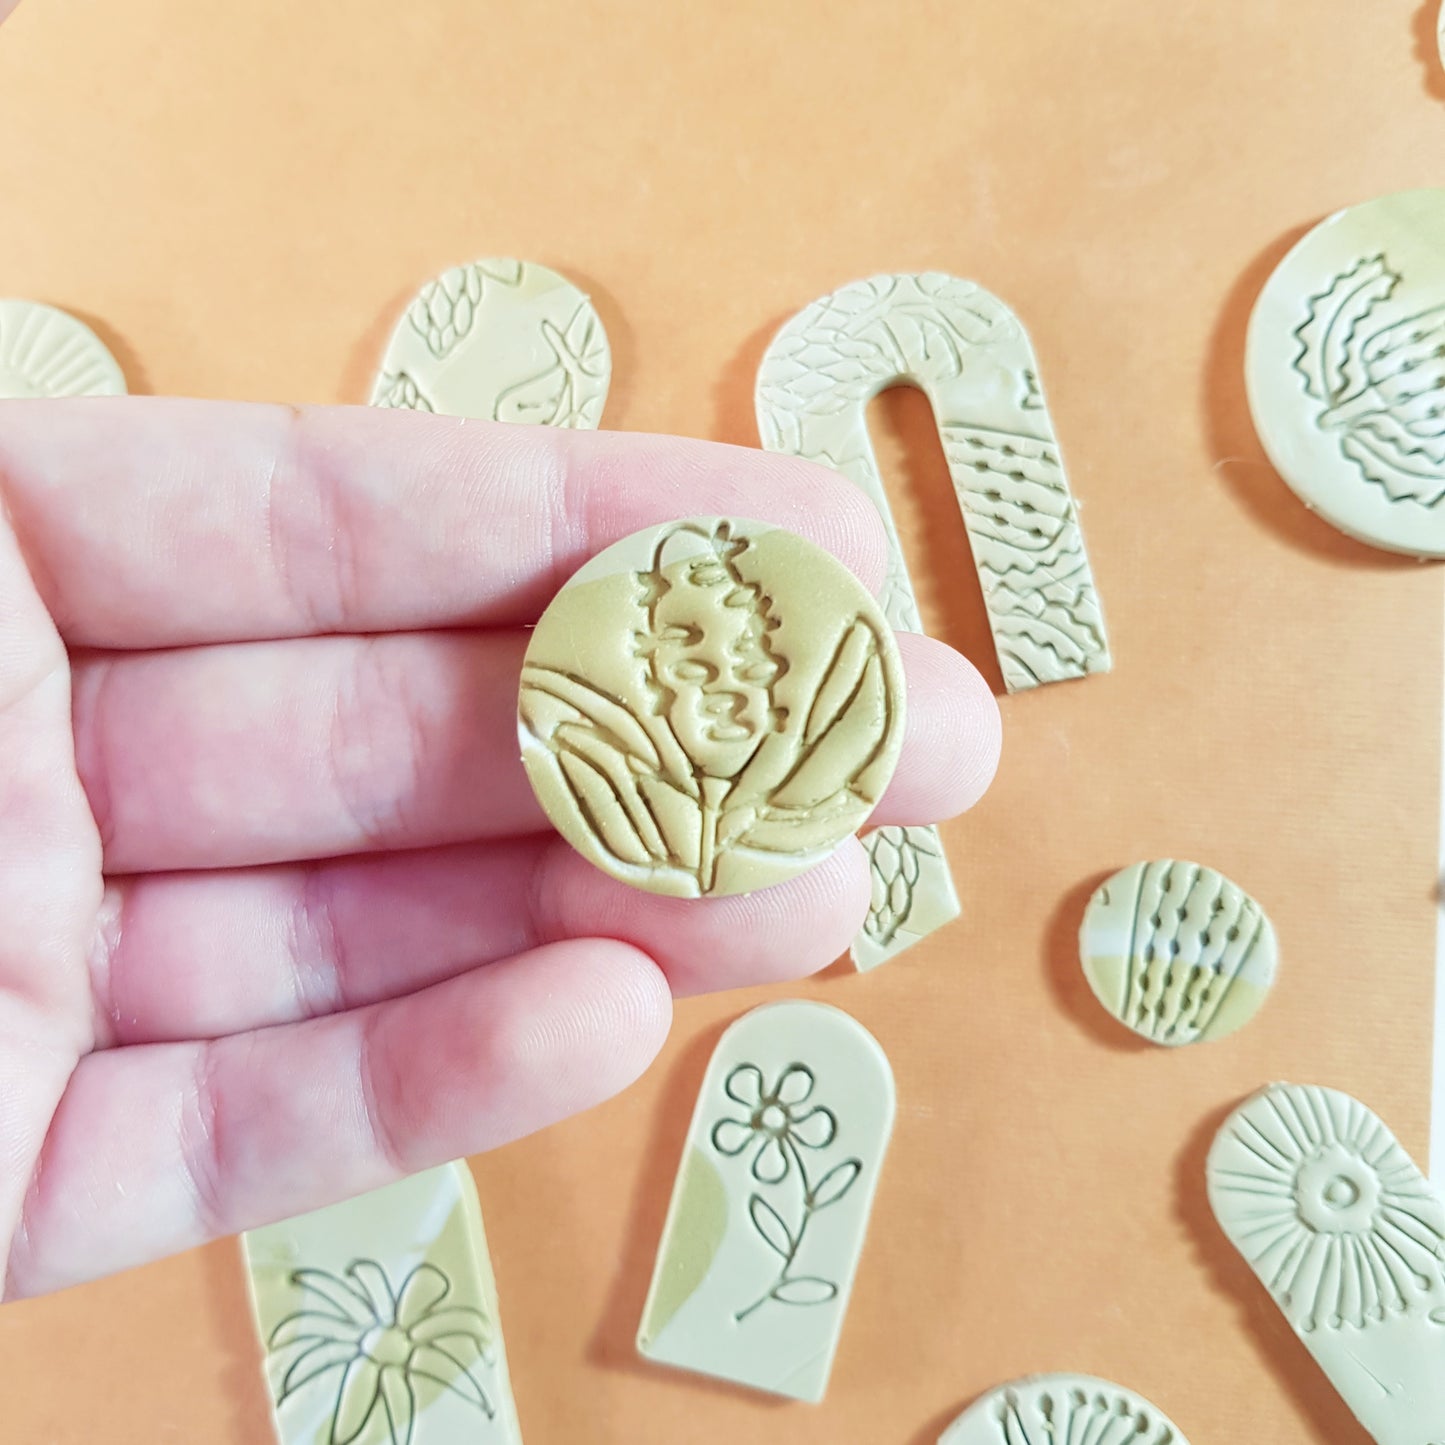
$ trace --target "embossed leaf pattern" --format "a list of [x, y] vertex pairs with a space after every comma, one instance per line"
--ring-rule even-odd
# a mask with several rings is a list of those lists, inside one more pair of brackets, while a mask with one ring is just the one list
[[761, 1195], [755, 1193], [749, 1199], [749, 1214], [759, 1234], [769, 1247], [785, 1259], [790, 1258], [795, 1248], [795, 1243], [791, 1233], [779, 1214]]
[[435, 408], [423, 393], [415, 379], [405, 371], [394, 373], [383, 373], [379, 376], [372, 395], [370, 404], [381, 408], [410, 409], [434, 414]]
[[811, 704], [803, 733], [803, 748], [797, 763], [769, 794], [761, 807], [753, 808], [740, 785], [742, 800], [724, 818], [719, 835], [742, 846], [767, 851], [798, 852], [826, 844], [837, 833], [833, 818], [878, 796], [886, 763], [886, 746], [891, 720], [882, 660], [882, 643], [872, 622], [857, 617], [840, 639]]
[[835, 1204], [845, 1196], [859, 1177], [862, 1167], [861, 1160], [849, 1159], [829, 1170], [811, 1189], [809, 1196], [814, 1212]]
[[837, 1297], [839, 1287], [836, 1283], [814, 1276], [793, 1276], [779, 1283], [771, 1297], [779, 1303], [802, 1306], [819, 1305], [829, 1303]]
[[922, 840], [928, 836], [927, 830], [893, 826], [876, 829], [866, 839], [870, 865], [871, 903], [864, 930], [870, 938], [881, 944], [891, 943], [908, 922], [913, 912], [915, 891], [921, 876], [922, 858], [935, 855]]
[[506, 389], [498, 399], [494, 416], [498, 421], [577, 428], [594, 427], [600, 417], [610, 370], [610, 355], [604, 331], [589, 301], [581, 302], [563, 332], [545, 317], [540, 324], [543, 337], [553, 354], [553, 363], [541, 372]]
[[440, 360], [445, 359], [471, 330], [482, 295], [485, 274], [479, 265], [469, 264], [451, 269], [423, 288], [408, 310], [407, 319], [414, 330], [422, 337], [433, 356]]

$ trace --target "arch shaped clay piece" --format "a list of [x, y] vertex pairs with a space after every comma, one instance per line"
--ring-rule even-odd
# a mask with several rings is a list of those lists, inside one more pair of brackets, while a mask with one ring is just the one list
[[611, 355], [605, 331], [589, 298], [566, 278], [536, 263], [506, 258], [488, 258], [452, 268], [426, 284], [410, 303], [387, 344], [370, 404], [494, 420], [585, 429], [599, 425], [611, 378]]
[[75, 317], [55, 307], [24, 299], [0, 298], [0, 398], [17, 399], [124, 395], [127, 390], [123, 372], [109, 349], [91, 329]]
[[1103, 1380], [1076, 1374], [1051, 1374], [1018, 1380], [993, 1390], [970, 1406], [940, 1437], [939, 1445], [1076, 1445], [1189, 1445], [1181, 1431], [1157, 1408], [1133, 1392]]
[[1208, 1197], [1215, 1217], [1331, 1382], [1378, 1445], [1434, 1445], [1445, 1438], [1445, 1209], [1425, 1178], [1380, 1118], [1355, 1098], [1331, 1088], [1278, 1083], [1258, 1092], [1230, 1115], [1216, 1136], [1207, 1161]]
[[896, 1109], [892, 1070], [879, 1044], [855, 1019], [830, 1005], [790, 1000], [753, 1009], [727, 1029], [709, 1062], [685, 1145], [638, 1337], [638, 1351], [651, 1360], [814, 1403], [825, 1393]]
[[[760, 363], [755, 408], [763, 447], [827, 464], [855, 481], [878, 507], [890, 537], [890, 567], [882, 599], [889, 621], [900, 630], [922, 631], [909, 574], [867, 429], [866, 407], [875, 395], [896, 383], [915, 384], [929, 396], [971, 544], [1006, 685], [1012, 691], [1109, 669], [1110, 657], [1100, 607], [1028, 336], [1009, 307], [970, 281], [938, 273], [882, 275], [842, 287], [805, 308], [781, 329]], [[958, 917], [959, 905], [938, 833], [933, 827], [883, 828], [866, 836], [873, 876], [873, 905], [852, 953], [859, 968], [873, 967]]]

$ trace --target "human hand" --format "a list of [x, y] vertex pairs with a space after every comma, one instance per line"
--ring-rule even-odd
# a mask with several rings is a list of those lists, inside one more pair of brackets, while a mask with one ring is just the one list
[[[712, 444], [631, 435], [553, 432], [388, 411], [271, 407], [136, 398], [0, 403], [0, 1223], [8, 1297], [41, 1293], [341, 1198], [450, 1158], [486, 1150], [596, 1103], [633, 1081], [663, 1043], [673, 996], [798, 977], [844, 951], [868, 908], [867, 860], [855, 839], [810, 874], [750, 896], [685, 902], [636, 892], [596, 871], [549, 831], [518, 760], [515, 697], [526, 631], [561, 582], [602, 546], [649, 524], [706, 512], [781, 523], [830, 549], [875, 588], [883, 578], [885, 543], [877, 513], [850, 483], [805, 463]], [[998, 759], [998, 710], [976, 671], [941, 643], [900, 637], [910, 690], [906, 748], [875, 823], [930, 822], [968, 807], [985, 789]]]

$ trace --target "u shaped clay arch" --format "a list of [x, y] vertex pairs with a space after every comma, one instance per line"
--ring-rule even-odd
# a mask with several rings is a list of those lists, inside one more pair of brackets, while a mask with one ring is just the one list
[[[977, 567], [999, 662], [1009, 692], [1108, 670], [1111, 661], [1100, 606], [1028, 336], [1009, 307], [970, 281], [938, 273], [886, 275], [852, 283], [810, 304], [782, 328], [761, 361], [756, 388], [757, 421], [764, 448], [819, 461], [853, 479], [878, 506], [890, 538], [889, 572], [882, 600], [889, 619], [900, 630], [923, 631], [902, 550], [867, 429], [866, 406], [880, 392], [899, 383], [917, 385], [930, 399]], [[860, 968], [879, 963], [956, 917], [959, 907], [937, 832], [931, 828], [883, 828], [865, 837], [873, 870], [873, 906], [853, 953]]]

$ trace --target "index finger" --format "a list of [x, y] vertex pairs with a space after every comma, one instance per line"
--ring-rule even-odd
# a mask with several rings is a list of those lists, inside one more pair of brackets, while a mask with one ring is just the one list
[[647, 526], [686, 515], [734, 515], [785, 526], [833, 552], [874, 589], [884, 578], [885, 542], [881, 519], [866, 497], [847, 480], [810, 463], [722, 444], [640, 434], [576, 432], [370, 408], [312, 407], [126, 397], [0, 402], [0, 497], [61, 635], [74, 647], [143, 648], [320, 634], [529, 623], [565, 579], [601, 547]]

